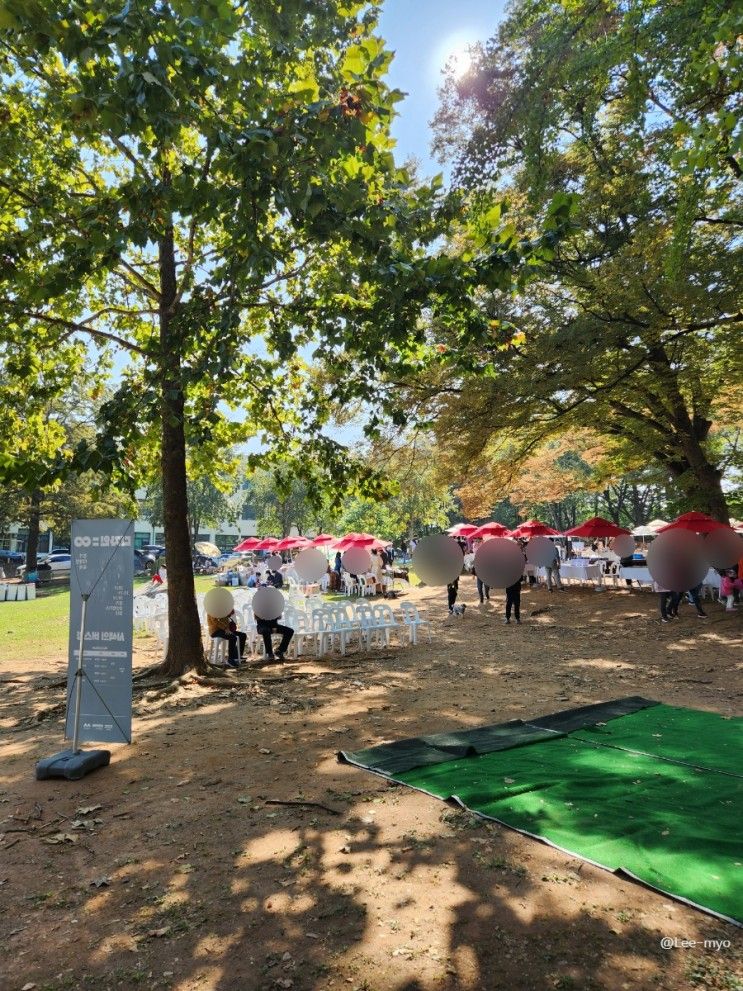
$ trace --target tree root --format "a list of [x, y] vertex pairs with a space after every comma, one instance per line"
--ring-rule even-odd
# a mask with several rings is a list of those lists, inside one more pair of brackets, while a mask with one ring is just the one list
[[321, 803], [309, 801], [291, 800], [285, 800], [267, 799], [265, 802], [266, 805], [274, 805], [316, 808], [320, 809], [337, 816], [342, 813]]
[[231, 680], [226, 675], [221, 677], [215, 676], [206, 676], [194, 673], [191, 673], [178, 679], [182, 685], [196, 684], [208, 687], [215, 687], [223, 689], [231, 684]]

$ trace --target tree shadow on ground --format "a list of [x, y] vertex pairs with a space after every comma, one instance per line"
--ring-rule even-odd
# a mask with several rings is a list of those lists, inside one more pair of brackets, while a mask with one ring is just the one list
[[[79, 782], [33, 782], [33, 761], [62, 747], [58, 716], [6, 738], [0, 788], [0, 896], [5, 908], [0, 927], [0, 988], [16, 989], [33, 982], [40, 990], [158, 988], [191, 991], [364, 989], [370, 991], [453, 991], [464, 988], [570, 989], [732, 988], [739, 955], [695, 949], [663, 951], [660, 936], [737, 941], [736, 929], [497, 825], [482, 822], [432, 799], [336, 763], [334, 753], [399, 737], [510, 718], [527, 708], [532, 715], [637, 691], [640, 667], [617, 637], [544, 651], [546, 625], [503, 630], [480, 652], [470, 641], [474, 625], [442, 622], [435, 628], [435, 645], [351, 655], [291, 667], [307, 677], [283, 683], [241, 674], [215, 691], [184, 687], [138, 695], [134, 745], [115, 749], [113, 765]], [[271, 805], [270, 800], [315, 802], [328, 807]], [[731, 640], [724, 664], [735, 662]]]

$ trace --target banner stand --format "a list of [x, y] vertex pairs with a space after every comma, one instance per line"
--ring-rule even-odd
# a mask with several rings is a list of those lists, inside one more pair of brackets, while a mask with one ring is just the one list
[[36, 765], [36, 780], [43, 780], [55, 777], [61, 777], [70, 780], [78, 780], [97, 768], [110, 764], [111, 751], [103, 750], [82, 751], [79, 746], [82, 688], [84, 674], [83, 663], [84, 642], [86, 625], [87, 605], [91, 593], [83, 593], [81, 597], [82, 603], [77, 666], [75, 673], [74, 711], [74, 735], [72, 748], [42, 759]]

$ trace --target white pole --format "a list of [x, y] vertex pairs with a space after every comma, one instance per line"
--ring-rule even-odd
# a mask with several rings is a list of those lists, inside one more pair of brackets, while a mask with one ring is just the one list
[[75, 709], [74, 724], [73, 753], [77, 754], [80, 750], [79, 744], [81, 709], [83, 666], [84, 638], [85, 633], [87, 605], [89, 597], [89, 593], [82, 593], [82, 607], [79, 636], [80, 640], [78, 654], [78, 660], [75, 675], [76, 680], [75, 687]]

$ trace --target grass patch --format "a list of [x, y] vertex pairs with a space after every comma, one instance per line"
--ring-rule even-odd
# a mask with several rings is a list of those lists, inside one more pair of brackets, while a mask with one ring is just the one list
[[69, 586], [38, 589], [36, 600], [17, 602], [0, 602], [0, 663], [40, 658], [58, 654], [66, 650], [69, 626]]
[[[0, 664], [13, 661], [37, 660], [66, 654], [68, 645], [70, 589], [68, 585], [37, 588], [37, 599], [29, 601], [0, 602]], [[195, 576], [196, 593], [204, 593], [214, 586], [214, 578], [210, 576]], [[134, 580], [134, 593], [149, 580], [145, 578], [139, 577]]]

